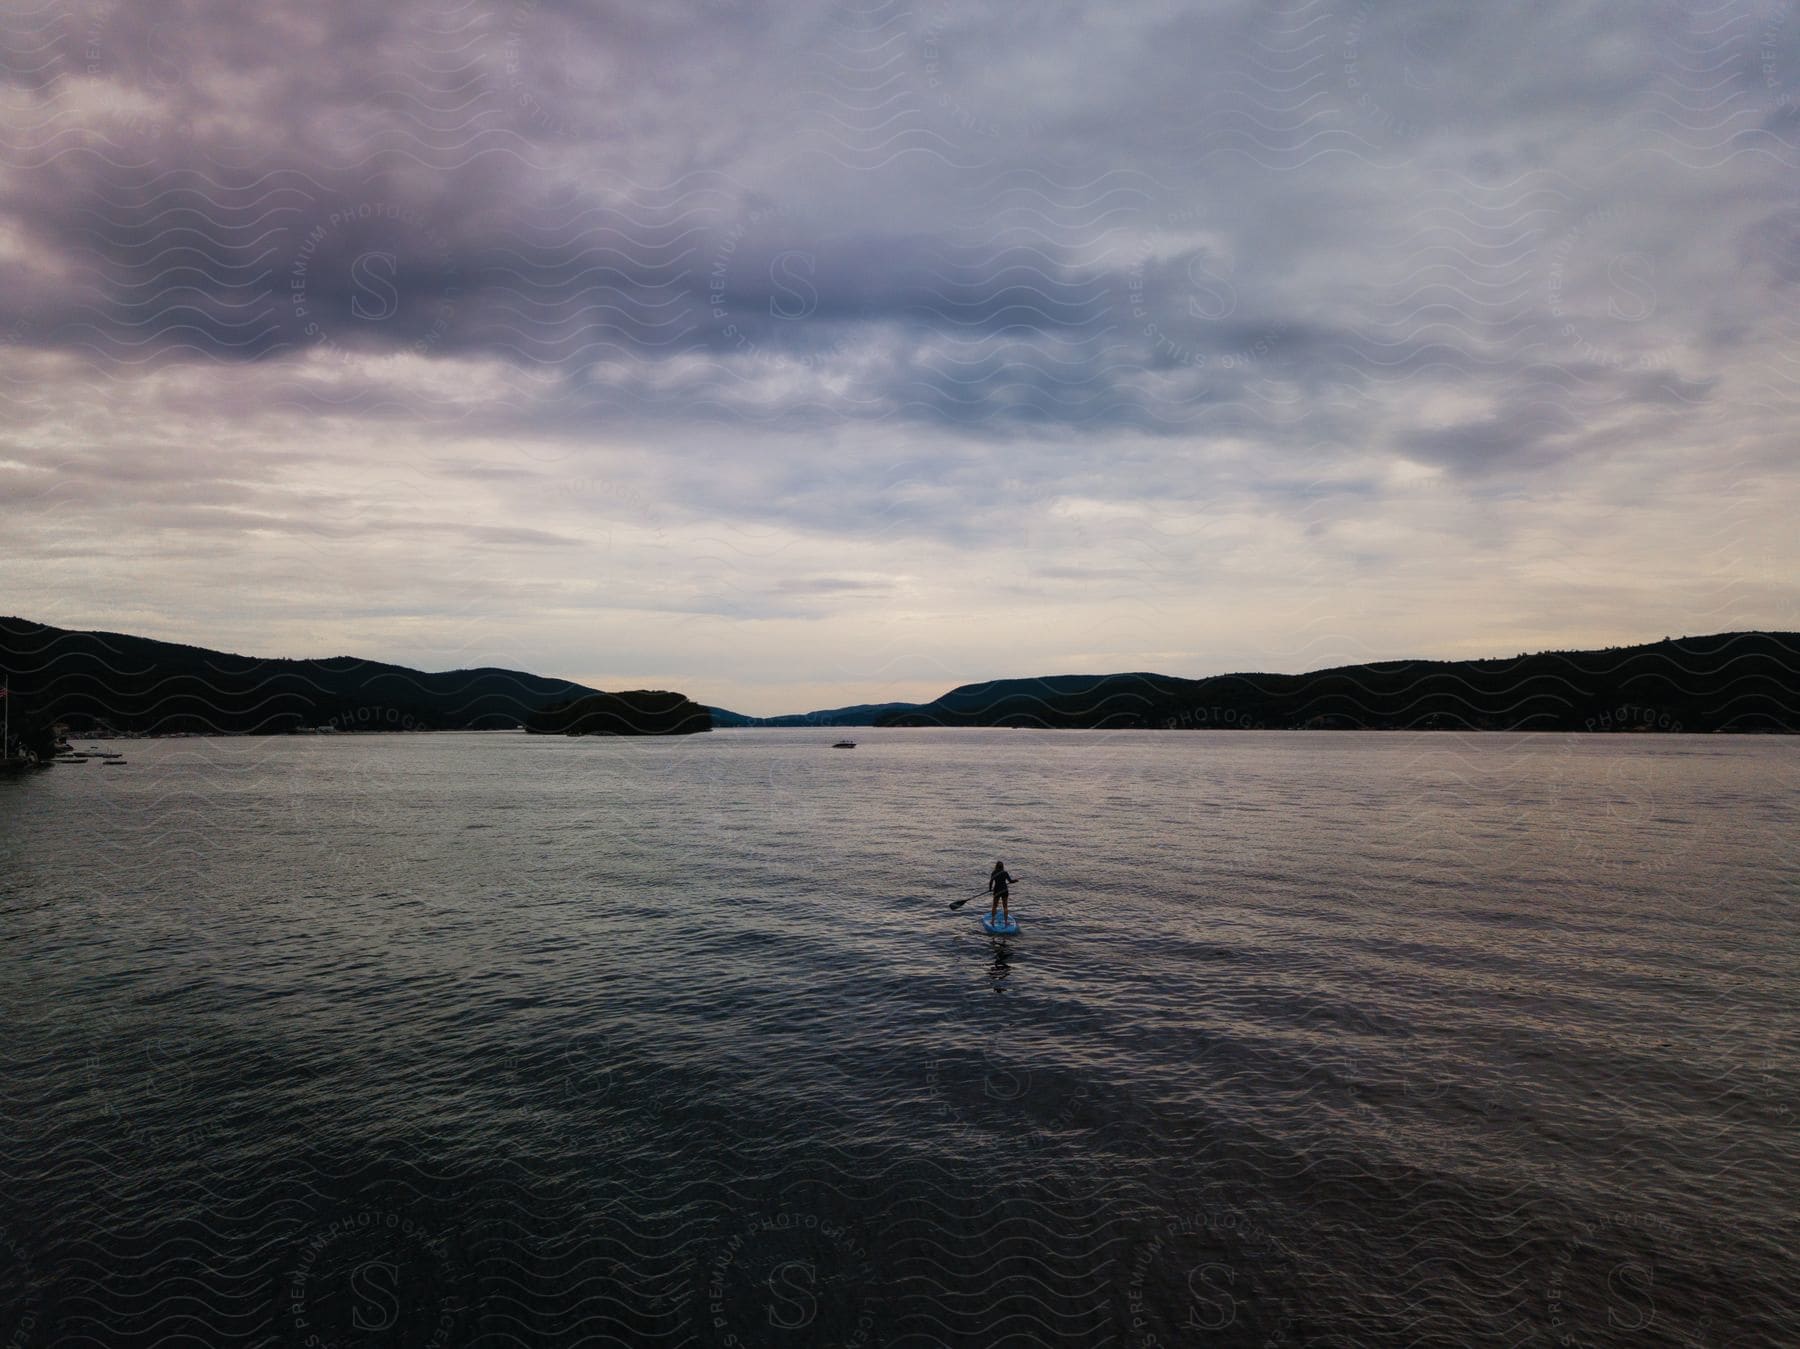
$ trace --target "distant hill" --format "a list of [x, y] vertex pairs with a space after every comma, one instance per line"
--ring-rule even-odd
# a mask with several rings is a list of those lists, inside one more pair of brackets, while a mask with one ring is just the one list
[[918, 704], [903, 702], [890, 702], [875, 704], [865, 704], [798, 714], [789, 714], [772, 717], [754, 717], [717, 708], [709, 708], [713, 725], [719, 728], [837, 726], [874, 725], [880, 717], [917, 708]]
[[1125, 673], [1104, 675], [1066, 675], [1003, 679], [960, 686], [931, 702], [885, 715], [878, 725], [1006, 725], [1088, 727], [1139, 725], [1157, 707], [1181, 702], [1205, 682], [1149, 673]]
[[1071, 675], [999, 680], [960, 686], [932, 702], [881, 716], [877, 725], [1210, 729], [1428, 729], [1711, 732], [1800, 732], [1800, 633], [1742, 632], [1591, 651], [1549, 652], [1495, 660], [1375, 662], [1293, 675], [1245, 673], [1190, 679], [1155, 674]]
[[[261, 659], [116, 633], [65, 630], [17, 618], [0, 618], [0, 682], [11, 686], [14, 719], [66, 722], [76, 735], [106, 729], [150, 733], [276, 733], [322, 727], [345, 731], [512, 729], [551, 706], [607, 695], [570, 681], [492, 667], [433, 673], [350, 657], [319, 659]], [[635, 722], [645, 731], [662, 725], [661, 703], [652, 699]]]
[[960, 686], [927, 703], [879, 702], [762, 719], [699, 705], [672, 691], [605, 693], [565, 680], [494, 667], [433, 673], [345, 656], [319, 660], [261, 659], [122, 634], [65, 630], [17, 618], [0, 618], [0, 682], [11, 686], [13, 732], [61, 720], [78, 736], [109, 728], [134, 732], [271, 733], [322, 727], [345, 731], [527, 728], [551, 734], [670, 734], [721, 727], [958, 726], [1197, 729], [1468, 729], [1487, 730], [1800, 732], [1800, 633], [1737, 632], [1601, 650], [1548, 652], [1494, 660], [1373, 662], [1292, 675], [1244, 672], [1193, 679], [1145, 672], [1004, 679]]
[[708, 709], [675, 692], [638, 690], [615, 693], [595, 693], [528, 713], [525, 724], [528, 731], [540, 734], [599, 735], [686, 734], [713, 730]]

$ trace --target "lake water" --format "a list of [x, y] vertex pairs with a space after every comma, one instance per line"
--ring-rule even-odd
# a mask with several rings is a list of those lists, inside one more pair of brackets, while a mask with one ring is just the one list
[[[855, 730], [855, 751], [830, 750], [834, 732], [751, 730], [651, 742], [460, 734], [115, 742], [128, 764], [68, 766], [1, 785], [0, 1344], [1216, 1345], [1793, 1343], [1800, 1321], [1794, 1242], [1800, 1061], [1800, 745], [1776, 738]], [[1021, 937], [998, 944], [948, 903], [979, 888], [996, 857], [1013, 871]]]

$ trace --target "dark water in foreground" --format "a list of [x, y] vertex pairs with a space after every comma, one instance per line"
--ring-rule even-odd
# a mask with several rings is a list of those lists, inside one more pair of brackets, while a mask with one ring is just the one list
[[[0, 787], [0, 1117], [0, 1344], [853, 1345], [1776, 1344], [1800, 1332], [1795, 1262], [1800, 746], [1768, 738], [857, 731], [858, 750], [830, 751], [831, 732], [743, 731], [654, 743], [457, 735], [126, 743], [127, 767], [69, 766]], [[1022, 937], [999, 946], [947, 902], [978, 887], [996, 855], [1017, 875]]]

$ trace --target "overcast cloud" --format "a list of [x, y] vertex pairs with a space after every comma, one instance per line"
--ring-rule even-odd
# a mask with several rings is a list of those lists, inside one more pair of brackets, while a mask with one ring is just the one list
[[272, 655], [357, 654], [431, 667], [497, 662], [615, 687], [656, 683], [751, 713], [931, 695], [954, 683], [1002, 675], [1148, 668], [1187, 675], [1410, 655], [1473, 655], [1800, 623], [1795, 437], [1800, 355], [1800, 6], [1792, 3], [1095, 3], [409, 3], [53, 0], [0, 18], [0, 527], [6, 612]]

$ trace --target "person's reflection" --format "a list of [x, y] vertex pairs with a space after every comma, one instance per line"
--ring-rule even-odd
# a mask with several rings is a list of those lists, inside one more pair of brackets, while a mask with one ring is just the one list
[[992, 944], [994, 952], [994, 959], [988, 973], [995, 992], [1002, 992], [1004, 983], [1011, 973], [1009, 961], [1010, 951], [1007, 942], [1003, 939], [995, 939]]

